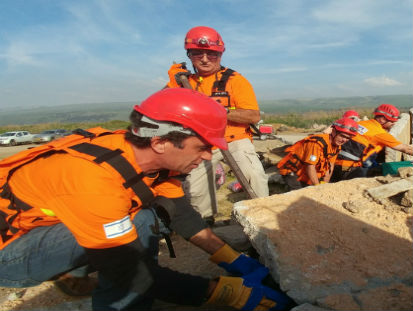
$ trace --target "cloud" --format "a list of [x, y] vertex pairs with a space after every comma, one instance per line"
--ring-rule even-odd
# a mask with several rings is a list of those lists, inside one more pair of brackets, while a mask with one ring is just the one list
[[368, 29], [382, 25], [395, 25], [406, 22], [399, 17], [401, 16], [410, 15], [411, 5], [410, 1], [401, 0], [391, 6], [387, 0], [354, 0], [340, 1], [332, 0], [323, 2], [323, 4], [311, 10], [311, 15], [320, 22], [332, 24], [343, 25], [348, 28]]
[[364, 83], [374, 87], [386, 87], [391, 86], [389, 87], [402, 85], [403, 84], [395, 80], [389, 78], [384, 75], [380, 76], [382, 77], [374, 77], [368, 78], [363, 81]]
[[16, 41], [12, 42], [8, 46], [4, 48], [4, 53], [0, 54], [0, 59], [4, 59], [9, 65], [20, 65], [37, 66], [41, 66], [42, 62], [36, 57], [36, 53], [40, 51], [29, 42], [21, 40]]

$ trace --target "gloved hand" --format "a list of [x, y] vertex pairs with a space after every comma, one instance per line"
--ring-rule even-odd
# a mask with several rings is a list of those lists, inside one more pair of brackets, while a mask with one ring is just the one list
[[243, 254], [241, 254], [234, 250], [227, 244], [224, 245], [208, 259], [210, 260], [226, 270], [228, 272], [235, 276], [243, 276], [249, 274], [254, 271], [260, 268], [265, 268], [265, 266], [260, 263], [256, 260]]
[[166, 85], [170, 88], [174, 88], [181, 87], [182, 83], [180, 79], [180, 75], [184, 75], [189, 76], [191, 73], [187, 70], [185, 62], [177, 64], [173, 64], [168, 71], [169, 79], [171, 80]]
[[283, 293], [274, 290], [261, 284], [262, 279], [267, 275], [268, 271], [266, 268], [261, 268], [242, 278], [221, 276], [218, 281], [218, 283], [207, 302], [210, 304], [225, 306], [231, 306], [240, 310], [255, 310], [268, 311], [287, 310], [293, 303], [291, 299]]

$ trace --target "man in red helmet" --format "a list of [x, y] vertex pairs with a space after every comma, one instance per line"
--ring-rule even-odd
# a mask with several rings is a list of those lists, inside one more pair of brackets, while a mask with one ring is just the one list
[[344, 118], [336, 121], [332, 124], [332, 130], [330, 134], [321, 134], [311, 135], [304, 139], [299, 141], [292, 146], [286, 149], [288, 153], [278, 164], [279, 171], [290, 190], [294, 190], [311, 185], [318, 185], [321, 183], [329, 183], [331, 175], [334, 168], [334, 162], [343, 144], [357, 134], [357, 124], [353, 119]]
[[[235, 306], [246, 310], [263, 307], [259, 310], [282, 310], [291, 302], [288, 297], [261, 284], [261, 280], [268, 274], [268, 270], [254, 259], [237, 253], [216, 236], [184, 197], [177, 174], [186, 174], [206, 160], [211, 160], [211, 147], [228, 148], [224, 136], [226, 124], [226, 110], [207, 96], [188, 89], [167, 89], [154, 94], [135, 107], [130, 117], [131, 123], [129, 129], [110, 132], [100, 128], [82, 130], [47, 145], [25, 151], [1, 162], [0, 233], [0, 287], [30, 287], [58, 276], [62, 286], [78, 295], [86, 294], [88, 278], [60, 277], [64, 273], [71, 272], [88, 265], [98, 272], [98, 283], [92, 294], [92, 310], [150, 310], [154, 299], [188, 305], [200, 305], [206, 301], [212, 304]], [[213, 280], [181, 273], [159, 266], [157, 260], [159, 239], [163, 236], [167, 238], [169, 230], [173, 230], [194, 244], [212, 255], [210, 259], [237, 277], [223, 277]]]
[[[342, 118], [347, 118], [352, 119], [357, 122], [360, 121], [360, 117], [357, 111], [353, 110], [348, 110], [343, 113]], [[333, 128], [332, 126], [328, 126], [323, 132], [323, 133], [328, 134], [330, 134]]]
[[[268, 196], [268, 178], [252, 143], [252, 134], [250, 130], [250, 124], [256, 124], [260, 119], [260, 112], [254, 91], [251, 85], [243, 76], [231, 69], [221, 65], [221, 59], [225, 46], [221, 36], [215, 29], [203, 26], [191, 28], [186, 35], [184, 45], [188, 56], [192, 63], [195, 73], [191, 74], [180, 64], [174, 64], [168, 72], [170, 80], [166, 86], [173, 88], [182, 86], [179, 80], [179, 75], [183, 74], [187, 75], [192, 88], [215, 99], [226, 109], [228, 121], [225, 137], [228, 143], [228, 149], [236, 161], [258, 197]], [[217, 207], [215, 183], [215, 172], [217, 163], [223, 159], [222, 155], [218, 150], [214, 150], [212, 160], [206, 161], [196, 169], [188, 176], [185, 191], [189, 196], [194, 207], [205, 218], [213, 222], [213, 218], [217, 213]]]
[[357, 122], [360, 121], [360, 117], [357, 111], [353, 110], [349, 110], [345, 112], [344, 111], [342, 118], [348, 118], [352, 119]]
[[372, 119], [358, 122], [358, 128], [359, 134], [343, 145], [339, 155], [338, 155], [334, 172], [333, 171], [332, 181], [337, 181], [359, 177], [363, 177], [367, 176], [368, 170], [375, 165], [378, 154], [386, 147], [411, 155], [413, 154], [413, 146], [404, 144], [398, 140], [388, 132], [397, 121], [400, 115], [399, 111], [394, 105], [384, 103], [378, 106], [374, 111], [374, 118]]

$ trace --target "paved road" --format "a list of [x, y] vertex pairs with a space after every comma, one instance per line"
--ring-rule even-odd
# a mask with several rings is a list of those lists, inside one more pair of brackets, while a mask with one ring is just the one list
[[20, 151], [37, 146], [36, 144], [29, 144], [27, 145], [9, 146], [0, 146], [0, 159], [2, 159], [12, 155]]

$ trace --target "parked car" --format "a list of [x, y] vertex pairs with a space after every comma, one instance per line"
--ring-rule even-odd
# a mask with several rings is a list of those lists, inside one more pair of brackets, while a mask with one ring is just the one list
[[12, 132], [6, 132], [0, 135], [0, 145], [13, 146], [20, 144], [27, 144], [32, 143], [33, 138], [33, 134], [27, 131], [14, 131]]
[[71, 133], [63, 129], [57, 129], [53, 130], [46, 130], [42, 132], [39, 134], [35, 134], [33, 138], [33, 142], [37, 144], [49, 142], [57, 138], [58, 138], [71, 134]]

